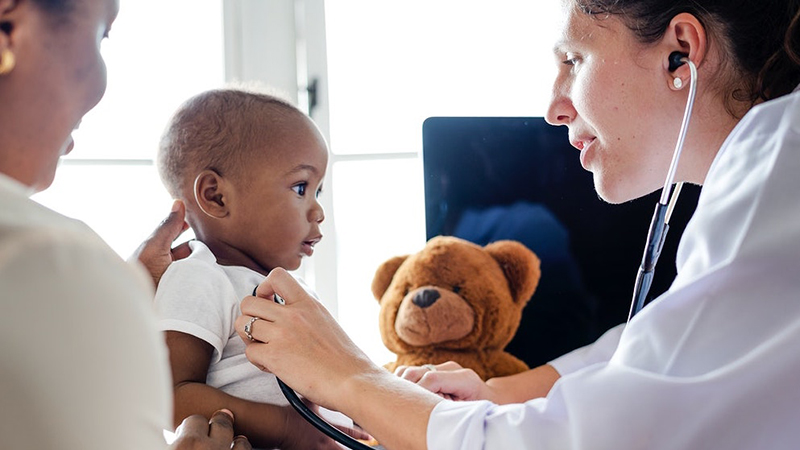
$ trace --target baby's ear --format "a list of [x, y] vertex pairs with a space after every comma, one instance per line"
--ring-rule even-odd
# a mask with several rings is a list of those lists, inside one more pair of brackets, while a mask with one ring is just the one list
[[379, 302], [388, 288], [395, 274], [402, 263], [407, 259], [409, 255], [405, 255], [403, 256], [397, 256], [393, 257], [379, 266], [375, 274], [371, 287], [373, 295]]
[[485, 250], [498, 262], [506, 277], [512, 294], [516, 302], [527, 302], [534, 293], [541, 275], [539, 258], [529, 249], [518, 241], [502, 240], [485, 245]]
[[213, 218], [221, 218], [226, 217], [229, 213], [225, 188], [225, 181], [215, 170], [207, 169], [199, 173], [195, 179], [193, 188], [195, 200], [202, 211], [207, 215]]

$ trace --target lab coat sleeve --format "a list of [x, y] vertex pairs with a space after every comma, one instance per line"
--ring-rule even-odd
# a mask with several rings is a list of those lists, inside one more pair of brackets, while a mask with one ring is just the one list
[[[489, 402], [439, 402], [430, 416], [427, 437], [428, 448], [439, 450], [490, 450], [513, 449], [538, 450], [597, 450], [752, 449], [759, 448], [796, 450], [798, 436], [796, 423], [800, 392], [797, 388], [796, 374], [800, 372], [800, 358], [785, 359], [786, 348], [800, 339], [799, 326], [735, 363], [703, 376], [691, 377], [671, 376], [644, 371], [611, 362], [595, 365], [559, 380], [547, 398], [535, 399], [523, 404], [495, 405]], [[775, 361], [781, 361], [781, 370], [775, 370]]]
[[611, 357], [616, 349], [625, 324], [621, 324], [605, 332], [598, 340], [593, 343], [575, 350], [551, 361], [548, 364], [555, 368], [558, 373], [562, 377], [597, 363], [609, 361]]

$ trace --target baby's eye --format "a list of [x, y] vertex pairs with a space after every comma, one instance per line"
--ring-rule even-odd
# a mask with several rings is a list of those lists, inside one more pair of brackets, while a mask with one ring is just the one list
[[321, 196], [322, 191], [322, 187], [320, 187], [320, 189], [319, 187], [315, 193], [315, 198], [319, 198], [320, 194]]
[[303, 182], [293, 186], [292, 187], [292, 188], [298, 195], [303, 196], [305, 195], [307, 186], [307, 183]]

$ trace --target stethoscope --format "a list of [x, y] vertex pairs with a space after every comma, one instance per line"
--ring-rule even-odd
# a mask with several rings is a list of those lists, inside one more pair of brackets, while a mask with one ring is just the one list
[[[674, 51], [669, 58], [669, 69], [671, 73], [685, 63], [689, 65], [691, 78], [689, 95], [679, 135], [662, 193], [650, 225], [643, 258], [637, 274], [628, 321], [643, 308], [652, 282], [655, 266], [662, 249], [669, 226], [669, 221], [681, 189], [683, 183], [679, 183], [672, 189], [679, 159], [683, 149], [685, 138], [693, 107], [696, 92], [697, 72], [695, 64], [684, 55]], [[283, 382], [276, 378], [282, 392], [288, 401], [301, 416], [323, 433], [348, 448], [356, 450], [369, 450], [382, 449], [382, 446], [371, 447], [353, 438], [330, 424], [316, 414], [302, 402], [295, 392]], [[275, 293], [275, 301], [280, 304], [285, 302]]]
[[[383, 450], [383, 447], [379, 445], [374, 447], [365, 444], [346, 434], [320, 417], [309, 408], [298, 396], [295, 391], [288, 386], [280, 379], [276, 377], [277, 383], [282, 393], [293, 408], [307, 421], [324, 434], [348, 448], [356, 450]], [[274, 295], [274, 302], [281, 304], [285, 304], [285, 300], [276, 293]], [[256, 297], [257, 285], [253, 291], [252, 295]]]
[[690, 67], [690, 90], [678, 139], [660, 199], [656, 206], [649, 230], [642, 260], [635, 283], [633, 297], [628, 319], [629, 322], [647, 303], [647, 295], [650, 289], [656, 264], [662, 250], [669, 227], [669, 221], [683, 184], [678, 182], [673, 191], [672, 187], [678, 164], [683, 148], [688, 126], [690, 120], [697, 89], [697, 70], [695, 64], [684, 55], [679, 52], [672, 52], [669, 57], [669, 71], [672, 72], [685, 63]]

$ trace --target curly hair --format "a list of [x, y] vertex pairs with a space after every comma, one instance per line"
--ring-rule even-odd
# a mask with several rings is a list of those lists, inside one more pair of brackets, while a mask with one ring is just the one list
[[180, 198], [184, 189], [190, 187], [196, 174], [205, 169], [211, 169], [223, 176], [237, 176], [252, 163], [252, 157], [269, 150], [269, 143], [282, 136], [296, 123], [298, 117], [307, 117], [298, 108], [278, 96], [237, 87], [206, 91], [187, 100], [174, 114], [161, 137], [157, 159], [158, 171], [164, 185], [173, 197]]

